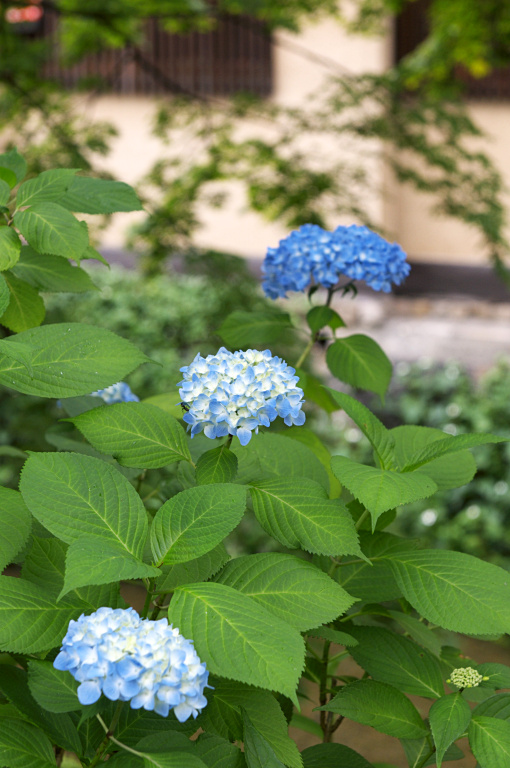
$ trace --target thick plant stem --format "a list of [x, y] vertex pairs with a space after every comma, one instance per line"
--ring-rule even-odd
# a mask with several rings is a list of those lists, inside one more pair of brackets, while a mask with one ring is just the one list
[[[327, 676], [329, 659], [330, 641], [325, 641], [322, 656], [322, 666], [320, 680], [319, 702], [321, 707], [327, 703]], [[329, 733], [329, 713], [320, 710], [320, 726], [323, 732], [323, 742], [327, 742], [330, 740]]]
[[361, 526], [370, 513], [369, 514], [369, 510], [365, 509], [355, 524], [356, 531], [357, 530], [359, 530]]
[[147, 588], [147, 592], [143, 609], [141, 615], [141, 619], [146, 619], [148, 615], [150, 607], [154, 592], [155, 579], [150, 579], [149, 584]]

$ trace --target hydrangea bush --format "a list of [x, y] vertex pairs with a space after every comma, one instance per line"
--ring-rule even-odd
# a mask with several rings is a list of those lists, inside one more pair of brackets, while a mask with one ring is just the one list
[[[140, 403], [122, 381], [136, 366], [153, 364], [128, 341], [99, 327], [77, 323], [42, 324], [44, 305], [39, 290], [71, 291], [86, 287], [79, 260], [98, 256], [85, 241], [87, 229], [73, 214], [133, 210], [140, 206], [131, 188], [57, 169], [24, 182], [24, 159], [11, 151], [0, 156], [0, 190], [4, 220], [0, 229], [0, 323], [13, 333], [0, 339], [0, 383], [16, 392], [60, 400], [70, 430], [58, 450], [27, 453], [18, 490], [0, 488], [0, 558], [6, 571], [0, 578], [0, 764], [6, 768], [47, 768], [58, 766], [156, 768], [393, 768], [383, 754], [369, 760], [370, 730], [355, 749], [343, 745], [351, 720], [399, 740], [403, 763], [416, 768], [458, 760], [468, 748], [481, 768], [509, 765], [510, 729], [510, 667], [465, 658], [456, 646], [455, 633], [496, 638], [510, 631], [510, 586], [507, 571], [466, 554], [430, 549], [390, 532], [399, 507], [469, 482], [475, 469], [470, 449], [501, 439], [487, 434], [453, 436], [417, 425], [388, 429], [360, 402], [343, 391], [341, 381], [385, 396], [392, 368], [383, 351], [366, 335], [347, 335], [342, 317], [330, 306], [335, 292], [344, 292], [343, 276], [382, 288], [408, 271], [398, 247], [381, 246], [377, 236], [350, 228], [345, 251], [332, 270], [331, 244], [344, 236], [306, 228], [307, 247], [315, 262], [310, 300], [325, 296], [307, 312], [308, 338], [296, 363], [273, 356], [271, 346], [283, 333], [302, 334], [284, 311], [234, 312], [218, 329], [225, 345], [215, 354], [190, 360], [174, 390]], [[373, 449], [373, 462], [365, 464], [329, 452], [303, 421], [312, 403], [330, 412], [344, 408]], [[231, 558], [228, 538], [246, 514], [253, 515], [278, 550]], [[326, 386], [303, 366], [315, 344], [325, 349], [333, 386]], [[304, 257], [292, 247], [281, 277], [288, 291]], [[300, 752], [288, 725], [307, 733], [310, 745]], [[167, 467], [177, 467], [171, 494], [161, 479]], [[183, 413], [174, 414], [178, 387]]]

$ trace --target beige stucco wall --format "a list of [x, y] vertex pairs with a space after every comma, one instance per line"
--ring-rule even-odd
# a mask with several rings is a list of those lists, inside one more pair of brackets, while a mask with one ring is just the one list
[[[482, 265], [487, 263], [487, 255], [483, 245], [482, 238], [474, 228], [452, 219], [439, 217], [431, 212], [431, 196], [416, 192], [406, 185], [391, 190], [387, 214], [398, 239], [412, 259], [454, 264]], [[483, 142], [477, 142], [478, 147], [489, 155], [502, 176], [505, 189], [503, 197], [508, 210], [510, 210], [510, 103], [473, 102], [468, 105], [472, 119], [487, 135]], [[506, 235], [510, 237], [510, 230]]]
[[[280, 32], [276, 36], [274, 48], [274, 91], [271, 99], [282, 105], [306, 107], [310, 95], [322, 87], [325, 79], [335, 72], [381, 72], [387, 67], [391, 49], [389, 40], [346, 35], [334, 20], [326, 20], [309, 27], [298, 35]], [[111, 154], [101, 161], [103, 167], [119, 179], [135, 185], [157, 159], [169, 150], [151, 135], [150, 129], [156, 101], [147, 97], [103, 96], [93, 99], [82, 97], [76, 102], [77, 109], [85, 112], [88, 118], [111, 121], [116, 127], [120, 135], [113, 141]], [[268, 245], [274, 245], [289, 232], [282, 224], [264, 222], [257, 214], [248, 211], [241, 184], [229, 184], [229, 195], [226, 205], [220, 209], [204, 208], [202, 212], [203, 227], [196, 234], [197, 244], [262, 258]], [[364, 160], [369, 164], [374, 181], [373, 192], [366, 203], [374, 217], [382, 221], [384, 214], [380, 190], [383, 179], [383, 170], [376, 154]], [[103, 245], [117, 247], [122, 244], [126, 227], [141, 216], [124, 214], [115, 216], [112, 224], [102, 235]], [[342, 148], [335, 145], [328, 147], [320, 147], [323, 152], [341, 155]], [[183, 139], [183, 151], [191, 151]]]

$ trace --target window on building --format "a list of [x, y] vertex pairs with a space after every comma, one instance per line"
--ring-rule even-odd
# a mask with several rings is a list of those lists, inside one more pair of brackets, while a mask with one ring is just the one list
[[[395, 56], [397, 62], [410, 53], [426, 38], [429, 28], [427, 12], [431, 0], [417, 0], [407, 5], [404, 10], [397, 18], [396, 23], [395, 46]], [[466, 84], [465, 93], [468, 98], [483, 100], [510, 100], [510, 67], [495, 68], [487, 77], [478, 79], [474, 78], [464, 71], [458, 71], [458, 77]]]
[[152, 94], [179, 93], [197, 95], [228, 95], [245, 92], [260, 96], [270, 95], [272, 88], [272, 50], [270, 34], [262, 22], [246, 16], [235, 16], [220, 18], [214, 30], [179, 35], [166, 32], [155, 19], [148, 19], [145, 28], [145, 39], [139, 49], [107, 50], [89, 55], [73, 66], [63, 67], [58, 58], [58, 14], [50, 9], [44, 9], [42, 16], [30, 29], [22, 23], [16, 31], [53, 39], [56, 51], [47, 63], [45, 75], [68, 88], [89, 87], [114, 93], [131, 94]]

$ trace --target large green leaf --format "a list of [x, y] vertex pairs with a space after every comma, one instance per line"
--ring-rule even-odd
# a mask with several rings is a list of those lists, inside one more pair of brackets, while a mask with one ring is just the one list
[[373, 768], [371, 764], [358, 753], [346, 746], [339, 744], [325, 743], [306, 748], [302, 753], [304, 764], [304, 768]]
[[[408, 762], [409, 768], [424, 768], [436, 764], [436, 756], [435, 747], [430, 734], [428, 734], [420, 739], [402, 739], [400, 740]], [[455, 761], [463, 758], [464, 754], [455, 744], [451, 744], [444, 754], [444, 761]]]
[[35, 288], [43, 291], [80, 293], [91, 290], [97, 290], [88, 273], [79, 267], [74, 267], [67, 261], [57, 256], [38, 254], [29, 246], [22, 246], [20, 258], [12, 270], [15, 276], [25, 281]]
[[2, 718], [0, 732], [0, 754], [3, 764], [13, 768], [56, 768], [56, 759], [51, 743], [48, 738], [41, 730], [30, 724], [18, 719]]
[[58, 714], [46, 712], [42, 710], [30, 692], [28, 684], [28, 676], [25, 670], [9, 665], [1, 665], [0, 670], [0, 690], [4, 695], [26, 719], [43, 730], [55, 745], [79, 754], [82, 747], [76, 728], [69, 716], [62, 713]]
[[[6, 207], [11, 195], [11, 188], [7, 182], [7, 181], [2, 178], [2, 174], [0, 172], [0, 206]], [[7, 170], [6, 168], [2, 170]]]
[[329, 555], [354, 554], [360, 553], [357, 533], [351, 515], [339, 500], [329, 500], [326, 491], [313, 481], [306, 479], [276, 479], [260, 483], [250, 488], [255, 514], [263, 529], [289, 549], [301, 548], [313, 553]]
[[103, 453], [113, 455], [120, 464], [125, 466], [145, 468], [159, 468], [178, 461], [190, 459], [185, 433], [178, 421], [155, 406], [144, 403], [119, 403], [89, 410], [71, 420], [93, 446]]
[[492, 717], [474, 715], [468, 729], [469, 742], [471, 749], [481, 768], [502, 768], [510, 765], [510, 722]]
[[272, 553], [262, 553], [237, 558], [228, 563], [216, 579], [218, 583], [225, 584], [246, 594], [266, 609], [301, 631], [329, 622], [341, 615], [353, 604], [354, 599], [349, 595], [335, 582], [312, 564], [291, 555]]
[[390, 617], [403, 628], [405, 632], [411, 636], [413, 640], [434, 654], [439, 657], [441, 652], [441, 637], [437, 634], [423, 622], [411, 615], [397, 611], [382, 609], [386, 611], [382, 614]]
[[0, 168], [4, 168], [10, 170], [15, 175], [15, 180], [13, 186], [22, 181], [27, 171], [27, 164], [23, 156], [15, 148], [4, 153], [0, 154]]
[[202, 733], [194, 743], [196, 754], [205, 762], [208, 768], [243, 768], [245, 765], [243, 754], [237, 746], [217, 736], [210, 734]]
[[238, 460], [235, 454], [223, 445], [206, 452], [201, 455], [197, 463], [196, 470], [196, 480], [199, 485], [222, 483], [229, 483], [234, 481], [237, 473]]
[[[299, 386], [303, 389], [305, 402], [312, 401], [328, 413], [331, 413], [341, 408], [332, 397], [324, 386], [322, 381], [303, 369], [297, 368], [296, 373], [299, 378]], [[295, 426], [291, 431], [294, 432]]]
[[344, 686], [328, 704], [320, 708], [321, 710], [335, 712], [362, 724], [370, 726], [383, 733], [400, 738], [418, 738], [428, 730], [415, 707], [406, 696], [397, 689], [387, 684], [369, 679], [363, 679]]
[[20, 256], [21, 242], [16, 232], [10, 226], [0, 226], [0, 272], [9, 269], [15, 265]]
[[19, 187], [16, 198], [16, 204], [18, 208], [43, 202], [54, 202], [59, 200], [65, 193], [72, 181], [73, 176], [77, 173], [77, 169], [51, 169], [43, 172], [36, 177], [28, 180]]
[[[338, 498], [341, 493], [341, 486], [331, 469], [331, 453], [317, 435], [309, 429], [302, 427], [295, 427], [285, 433], [288, 438], [296, 441], [308, 447], [319, 460], [327, 471], [330, 483], [329, 492], [330, 498]], [[325, 392], [322, 386], [320, 391]]]
[[292, 327], [290, 316], [286, 313], [278, 312], [248, 312], [241, 310], [237, 310], [228, 315], [217, 332], [226, 344], [231, 347], [244, 349], [249, 347], [262, 348], [282, 339], [282, 336], [288, 335], [289, 331]]
[[84, 537], [93, 537], [97, 540], [116, 545], [137, 559], [142, 557], [148, 529], [146, 512], [140, 498], [130, 483], [113, 467], [98, 459], [82, 455], [59, 453], [40, 453], [31, 455], [23, 469], [20, 487], [25, 502], [32, 513], [44, 527], [63, 541], [70, 544]]
[[126, 546], [109, 541], [98, 540], [97, 536], [92, 537], [81, 537], [70, 545], [67, 553], [64, 585], [60, 593], [59, 597], [84, 586], [116, 583], [120, 580], [128, 580], [157, 577], [162, 573], [159, 569], [144, 563], [140, 557], [135, 557], [127, 551]]
[[223, 543], [219, 543], [214, 549], [198, 558], [182, 563], [170, 566], [163, 565], [160, 569], [163, 574], [156, 580], [156, 590], [159, 592], [173, 592], [175, 588], [184, 584], [195, 582], [204, 581], [210, 578], [230, 559]]
[[[352, 595], [364, 601], [377, 602], [384, 602], [402, 597], [402, 590], [395, 578], [390, 562], [386, 557], [391, 557], [393, 553], [406, 552], [415, 548], [415, 543], [384, 532], [377, 532], [373, 535], [361, 531], [360, 536], [361, 547], [366, 556], [371, 559], [371, 564], [359, 559], [351, 564], [349, 559], [344, 560], [341, 566], [335, 572], [335, 578]], [[331, 565], [329, 560], [326, 565], [328, 571]]]
[[79, 260], [88, 245], [88, 232], [72, 214], [60, 205], [53, 202], [42, 202], [33, 205], [25, 210], [16, 212], [13, 218], [14, 224], [32, 248], [41, 254], [49, 254]]
[[[446, 490], [464, 485], [471, 481], [476, 471], [476, 463], [470, 451], [464, 450], [452, 454], [448, 454], [431, 461], [415, 470], [428, 476], [435, 482], [439, 490]], [[448, 439], [448, 434], [438, 429], [412, 425], [403, 425], [390, 430], [395, 442], [395, 452], [399, 467], [403, 467], [409, 462], [411, 458], [431, 443], [440, 440]]]
[[277, 757], [274, 751], [269, 743], [252, 724], [250, 718], [244, 710], [243, 715], [243, 722], [244, 726], [243, 731], [244, 749], [244, 753], [248, 768], [286, 768], [283, 764]]
[[486, 662], [477, 666], [477, 671], [485, 677], [489, 679], [482, 684], [495, 689], [510, 688], [510, 667], [503, 664], [492, 662]]
[[104, 329], [84, 324], [59, 323], [32, 329], [16, 335], [15, 340], [33, 348], [32, 366], [34, 375], [29, 375], [24, 366], [0, 353], [0, 384], [24, 393], [45, 397], [70, 397], [87, 394], [115, 383], [148, 359], [128, 341]]
[[510, 586], [507, 572], [500, 568], [463, 553], [434, 550], [424, 550], [406, 553], [392, 553], [388, 555], [393, 568], [395, 577], [405, 597], [425, 619], [446, 629], [467, 634], [498, 634], [510, 632]]
[[506, 442], [507, 438], [498, 437], [491, 434], [465, 434], [467, 435], [450, 436], [429, 444], [412, 456], [402, 470], [406, 472], [411, 472], [433, 460], [449, 454], [454, 454], [460, 451], [486, 444], [495, 443]]
[[48, 650], [60, 644], [71, 619], [77, 619], [89, 606], [75, 597], [66, 597], [56, 604], [54, 593], [20, 578], [0, 576], [0, 649], [11, 652], [32, 653]]
[[506, 720], [510, 720], [510, 693], [501, 693], [490, 697], [477, 706], [474, 713], [477, 716], [486, 716], [498, 718]]
[[23, 280], [18, 279], [13, 273], [5, 273], [4, 277], [9, 289], [10, 295], [10, 300], [6, 309], [0, 319], [0, 323], [16, 333], [24, 332], [41, 324], [45, 315], [45, 307], [42, 299], [34, 288]]
[[231, 447], [238, 459], [238, 469], [237, 482], [249, 483], [266, 477], [307, 478], [318, 483], [328, 492], [330, 484], [328, 474], [322, 463], [310, 448], [282, 434], [276, 434], [268, 432], [255, 436], [247, 446]]
[[370, 442], [383, 468], [390, 469], [394, 467], [396, 463], [394, 448], [394, 440], [391, 434], [370, 410], [354, 398], [344, 393], [325, 387], [325, 388], [339, 405], [356, 424]]
[[357, 663], [375, 679], [392, 685], [407, 693], [430, 698], [438, 698], [444, 695], [444, 681], [439, 660], [409, 639], [383, 628], [381, 627], [349, 627], [348, 632], [358, 640], [358, 644], [349, 651]]
[[271, 746], [279, 760], [291, 768], [301, 768], [302, 762], [300, 754], [295, 743], [288, 735], [288, 725], [282, 710], [273, 695], [267, 691], [227, 680], [213, 679], [214, 692], [209, 696], [209, 702], [201, 716], [206, 731], [215, 733], [230, 741], [243, 741], [243, 727], [241, 710], [246, 711], [252, 723], [257, 730]]
[[125, 212], [142, 210], [141, 203], [132, 187], [122, 182], [81, 176], [75, 176], [72, 180], [65, 195], [59, 199], [59, 204], [70, 211], [91, 214], [108, 214], [116, 212]]
[[10, 301], [10, 292], [6, 281], [4, 276], [0, 273], [0, 316], [4, 313], [8, 306]]
[[328, 347], [326, 358], [329, 369], [336, 378], [352, 386], [376, 393], [383, 399], [389, 385], [392, 374], [392, 364], [380, 346], [370, 337], [360, 334], [356, 334], [345, 338], [338, 339]]
[[178, 627], [185, 637], [192, 637], [199, 656], [213, 674], [283, 693], [296, 702], [296, 686], [304, 664], [304, 643], [298, 632], [265, 610], [252, 599], [233, 589], [222, 584], [210, 583], [183, 585], [175, 591], [169, 610], [169, 621]]
[[33, 697], [42, 708], [50, 712], [63, 713], [80, 710], [82, 706], [79, 701], [77, 695], [78, 682], [67, 672], [55, 669], [52, 662], [32, 659], [28, 662], [28, 684]]
[[33, 375], [32, 361], [33, 353], [32, 348], [27, 345], [14, 340], [12, 336], [5, 339], [0, 339], [0, 355], [4, 355], [13, 360], [22, 364], [27, 371], [29, 375]]
[[[25, 558], [21, 571], [22, 578], [52, 594], [56, 601], [64, 585], [68, 546], [57, 538], [43, 538], [33, 537], [31, 546]], [[118, 584], [104, 586], [87, 586], [73, 589], [73, 599], [79, 600], [85, 612], [90, 613], [102, 606], [119, 607], [119, 589]]]
[[387, 510], [430, 496], [437, 491], [437, 485], [432, 479], [422, 473], [401, 473], [388, 469], [381, 469], [364, 465], [343, 456], [337, 455], [332, 457], [331, 464], [333, 472], [340, 482], [370, 511], [373, 530], [380, 515]]
[[151, 529], [151, 545], [155, 561], [159, 564], [173, 564], [185, 562], [198, 557], [216, 547], [237, 525], [243, 516], [246, 505], [246, 491], [244, 487], [231, 484], [218, 484], [189, 488], [174, 496], [159, 509], [154, 519]]
[[436, 748], [437, 767], [440, 768], [446, 751], [451, 744], [464, 734], [471, 719], [471, 709], [459, 692], [443, 696], [432, 705], [429, 714], [429, 721]]
[[21, 550], [27, 541], [31, 530], [32, 520], [30, 513], [18, 491], [0, 487], [0, 574]]

